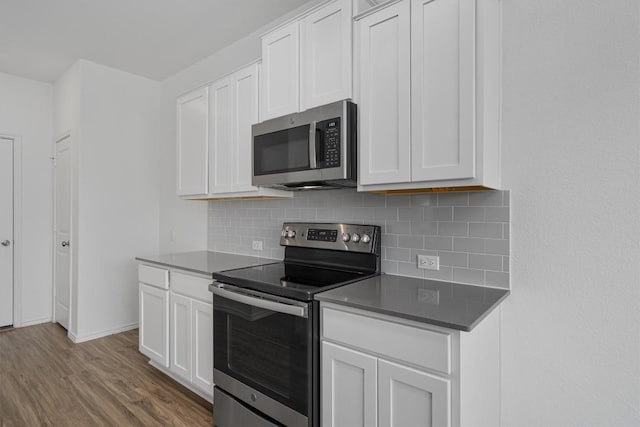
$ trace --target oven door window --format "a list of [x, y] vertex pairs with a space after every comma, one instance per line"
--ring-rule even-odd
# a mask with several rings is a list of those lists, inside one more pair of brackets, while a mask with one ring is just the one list
[[262, 175], [291, 172], [309, 169], [310, 165], [309, 146], [309, 129], [310, 125], [306, 125], [254, 137], [253, 147], [254, 151], [254, 175]]
[[311, 365], [310, 349], [312, 336], [311, 323], [309, 319], [276, 312], [233, 301], [217, 295], [214, 298], [214, 367], [241, 382], [259, 391], [304, 415], [308, 414], [308, 390]]

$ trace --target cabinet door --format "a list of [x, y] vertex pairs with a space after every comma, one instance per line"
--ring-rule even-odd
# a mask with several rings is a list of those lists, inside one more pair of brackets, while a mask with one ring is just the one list
[[146, 355], [152, 360], [165, 367], [169, 367], [169, 302], [168, 291], [140, 283], [139, 286], [139, 349], [141, 353]]
[[326, 342], [322, 342], [321, 393], [321, 424], [325, 427], [364, 427], [377, 425], [377, 409], [376, 358], [362, 353]]
[[299, 31], [298, 22], [294, 22], [264, 36], [262, 40], [262, 57], [263, 61], [261, 79], [261, 121], [299, 111]]
[[325, 6], [308, 16], [302, 21], [300, 30], [301, 34], [301, 111], [343, 99], [351, 98], [352, 76], [352, 7], [351, 0], [339, 0]]
[[209, 147], [209, 192], [214, 193], [224, 193], [232, 191], [233, 147], [233, 121], [232, 94], [233, 86], [231, 78], [224, 78], [211, 85], [209, 89], [210, 138]]
[[420, 181], [474, 178], [475, 171], [475, 1], [461, 0], [412, 0], [411, 22], [412, 34], [411, 42], [412, 74], [412, 181]]
[[192, 383], [209, 394], [213, 394], [213, 313], [212, 304], [193, 300], [191, 313], [192, 319]]
[[252, 173], [252, 137], [251, 126], [258, 122], [258, 81], [259, 77], [257, 64], [254, 64], [235, 73], [232, 78], [233, 82], [233, 153], [233, 190], [239, 192], [256, 190], [257, 188], [251, 185]]
[[177, 195], [189, 195], [208, 194], [208, 93], [207, 88], [202, 88], [178, 98], [177, 103]]
[[451, 426], [450, 407], [450, 380], [438, 377], [400, 365], [382, 360], [378, 360], [378, 398], [380, 422], [379, 427], [406, 426], [447, 427]]
[[404, 0], [362, 18], [358, 23], [359, 31], [359, 109], [360, 130], [359, 139], [360, 148], [359, 183], [364, 185], [403, 182], [407, 182], [411, 180], [410, 100], [410, 0]]
[[170, 366], [171, 371], [189, 381], [191, 381], [191, 332], [192, 328], [191, 323], [191, 299], [177, 294], [171, 293], [170, 298], [171, 325], [170, 342], [171, 355]]

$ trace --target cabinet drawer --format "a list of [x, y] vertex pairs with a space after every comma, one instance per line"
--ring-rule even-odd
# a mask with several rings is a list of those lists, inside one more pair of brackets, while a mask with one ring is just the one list
[[169, 271], [165, 269], [140, 264], [138, 267], [138, 276], [139, 282], [145, 283], [149, 285], [164, 289], [169, 289]]
[[171, 284], [171, 290], [176, 293], [177, 293], [207, 302], [212, 303], [212, 294], [208, 289], [209, 284], [213, 283], [213, 279], [209, 279], [185, 274], [173, 271], [172, 273]]
[[451, 335], [446, 333], [428, 330], [359, 315], [329, 308], [322, 308], [322, 336], [326, 338], [352, 346], [371, 351], [381, 355], [447, 374], [451, 374]]

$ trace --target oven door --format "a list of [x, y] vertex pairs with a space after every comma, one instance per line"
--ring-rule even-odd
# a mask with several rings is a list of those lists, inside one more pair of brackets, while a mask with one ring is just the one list
[[289, 426], [307, 426], [312, 400], [312, 355], [313, 325], [311, 313], [312, 304], [277, 297], [220, 283], [209, 286], [214, 295], [214, 383], [232, 396], [282, 424]]

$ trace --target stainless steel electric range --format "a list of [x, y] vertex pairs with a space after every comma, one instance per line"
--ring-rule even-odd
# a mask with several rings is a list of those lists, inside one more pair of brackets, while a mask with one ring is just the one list
[[279, 244], [285, 247], [284, 261], [269, 264], [214, 273], [215, 282], [209, 288], [214, 295], [214, 425], [218, 427], [261, 426], [316, 427], [320, 424], [319, 395], [319, 307], [313, 297], [317, 293], [370, 277], [380, 273], [380, 245], [381, 233], [380, 226], [330, 223], [284, 223]]

